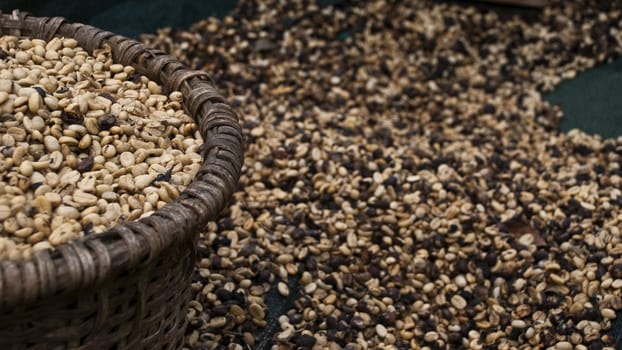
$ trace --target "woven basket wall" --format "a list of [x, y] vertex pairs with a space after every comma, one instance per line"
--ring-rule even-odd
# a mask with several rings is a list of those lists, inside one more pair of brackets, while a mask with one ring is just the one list
[[54, 251], [40, 251], [30, 260], [0, 261], [0, 349], [179, 349], [182, 345], [185, 328], [190, 279], [195, 260], [194, 240], [198, 232], [226, 206], [237, 185], [243, 160], [243, 138], [236, 115], [217, 91], [207, 73], [190, 70], [170, 56], [130, 39], [86, 25], [69, 23], [62, 18], [38, 18], [14, 10], [11, 14], [0, 14], [0, 34], [49, 40], [54, 36], [75, 38], [89, 53], [105, 44], [111, 45], [114, 62], [134, 66], [137, 71], [160, 83], [169, 91], [177, 90], [183, 93], [185, 107], [196, 120], [204, 140], [204, 163], [193, 181], [177, 199], [147, 218], [113, 227], [107, 232], [65, 244]]

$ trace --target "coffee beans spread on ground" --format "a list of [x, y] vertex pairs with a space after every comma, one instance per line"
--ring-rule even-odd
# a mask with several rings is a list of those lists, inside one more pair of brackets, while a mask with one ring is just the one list
[[[421, 1], [311, 1], [241, 0], [230, 17], [201, 21], [186, 31], [165, 30], [144, 39], [196, 67], [210, 72], [242, 116], [248, 147], [240, 188], [230, 209], [201, 237], [187, 345], [191, 349], [307, 349], [601, 349], [615, 344], [609, 328], [622, 306], [622, 210], [621, 139], [604, 139], [577, 131], [562, 134], [554, 129], [562, 113], [541, 100], [540, 93], [585, 69], [619, 55], [622, 48], [622, 4], [618, 1], [552, 1], [548, 8], [516, 15], [471, 6], [477, 2]], [[293, 298], [283, 314], [276, 313]]]
[[136, 73], [132, 67], [113, 63], [109, 48], [98, 49], [91, 55], [78, 46], [74, 39], [55, 38], [48, 42], [4, 36], [0, 40], [0, 49], [4, 53], [0, 68], [0, 258], [28, 257], [33, 251], [52, 247], [85, 235], [100, 233], [117, 223], [148, 215], [176, 197], [189, 183], [201, 164], [201, 158], [197, 151], [202, 142], [192, 119], [183, 111], [181, 92], [164, 93], [159, 85]]

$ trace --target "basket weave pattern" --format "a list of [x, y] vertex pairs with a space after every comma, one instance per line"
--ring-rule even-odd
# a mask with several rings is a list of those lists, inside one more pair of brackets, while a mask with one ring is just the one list
[[190, 279], [195, 259], [194, 239], [197, 233], [226, 206], [237, 185], [243, 160], [243, 136], [235, 113], [216, 90], [210, 77], [205, 72], [190, 70], [172, 57], [133, 40], [86, 25], [70, 23], [59, 17], [39, 18], [14, 10], [12, 14], [0, 14], [0, 34], [49, 40], [55, 36], [75, 38], [84, 49], [91, 52], [105, 44], [111, 45], [114, 62], [135, 67], [136, 71], [160, 83], [169, 91], [177, 90], [182, 92], [186, 109], [195, 118], [204, 139], [202, 166], [192, 182], [178, 198], [150, 216], [137, 221], [120, 224], [101, 234], [63, 244], [54, 251], [40, 251], [30, 260], [0, 261], [0, 349], [177, 349], [181, 347], [185, 328]]

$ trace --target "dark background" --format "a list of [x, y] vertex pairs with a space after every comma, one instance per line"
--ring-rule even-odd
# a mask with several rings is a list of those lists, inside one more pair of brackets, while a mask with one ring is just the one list
[[[136, 37], [141, 33], [153, 33], [160, 27], [184, 28], [199, 20], [210, 16], [223, 17], [234, 8], [237, 0], [178, 0], [174, 1], [164, 0], [114, 0], [92, 1], [60, 0], [0, 0], [0, 9], [5, 12], [18, 8], [40, 16], [62, 16], [72, 21], [85, 23], [131, 37]], [[559, 128], [564, 131], [574, 128], [579, 128], [591, 134], [599, 134], [605, 137], [616, 137], [622, 135], [622, 99], [620, 95], [622, 88], [622, 60], [618, 59], [611, 64], [601, 66], [579, 75], [574, 79], [562, 83], [556, 91], [543, 95], [545, 99], [562, 107], [565, 116]], [[452, 1], [458, 3], [478, 6], [501, 12], [523, 14], [536, 12], [540, 10], [495, 5], [466, 1]], [[317, 0], [322, 5], [346, 2], [343, 0]]]
[[187, 27], [193, 23], [210, 16], [222, 17], [231, 11], [235, 5], [236, 0], [152, 0], [97, 0], [91, 1], [69, 0], [0, 0], [0, 8], [4, 13], [16, 9], [26, 11], [38, 16], [62, 16], [73, 22], [79, 22], [91, 25], [130, 37], [135, 37], [141, 33], [155, 32], [157, 28], [168, 27]]

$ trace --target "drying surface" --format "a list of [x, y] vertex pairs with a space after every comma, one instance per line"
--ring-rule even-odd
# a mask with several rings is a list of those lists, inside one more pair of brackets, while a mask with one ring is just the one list
[[[280, 344], [284, 348], [471, 348], [598, 349], [615, 344], [609, 329], [621, 306], [622, 273], [620, 139], [604, 139], [579, 132], [559, 133], [555, 129], [562, 112], [543, 102], [538, 91], [556, 86], [560, 81], [619, 54], [622, 40], [620, 2], [584, 1], [552, 5], [541, 13], [509, 18], [484, 9], [427, 1], [392, 1], [338, 2], [324, 9], [302, 1], [241, 1], [230, 17], [201, 21], [186, 31], [164, 31], [144, 39], [198, 68], [208, 70], [241, 113], [248, 146], [241, 184], [230, 209], [202, 235], [187, 341], [188, 348], [267, 348], [268, 344]], [[283, 297], [273, 300], [274, 287]], [[282, 305], [292, 305], [280, 316]]]

